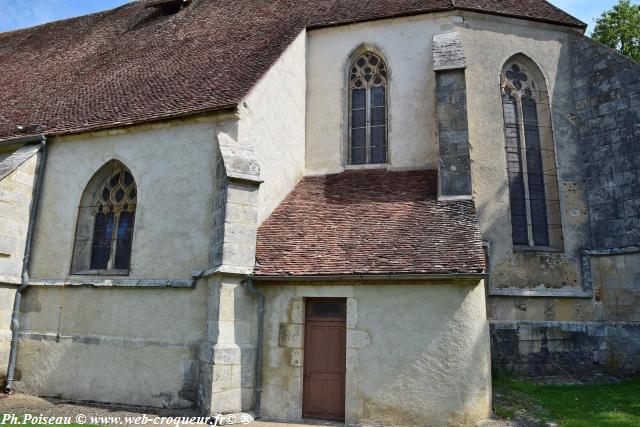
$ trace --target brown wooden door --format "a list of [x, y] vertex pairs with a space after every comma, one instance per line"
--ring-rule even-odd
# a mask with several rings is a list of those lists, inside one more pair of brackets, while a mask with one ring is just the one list
[[346, 301], [342, 299], [307, 299], [306, 314], [304, 360], [303, 407], [303, 417], [307, 418], [340, 421], [344, 421], [345, 389], [346, 335]]

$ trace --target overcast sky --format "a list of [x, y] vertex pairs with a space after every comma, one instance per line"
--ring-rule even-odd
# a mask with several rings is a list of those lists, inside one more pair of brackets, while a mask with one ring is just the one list
[[[0, 0], [0, 32], [37, 25], [47, 22], [109, 9], [126, 3], [130, 0]], [[604, 10], [608, 9], [618, 1], [616, 0], [550, 0], [553, 4], [570, 13], [589, 25], [591, 30], [593, 26], [593, 22]], [[639, 3], [640, 0], [632, 0], [633, 3]]]

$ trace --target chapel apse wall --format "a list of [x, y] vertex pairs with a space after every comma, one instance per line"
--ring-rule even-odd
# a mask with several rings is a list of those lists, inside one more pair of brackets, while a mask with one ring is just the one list
[[384, 20], [308, 31], [307, 74], [306, 164], [307, 174], [337, 173], [343, 170], [348, 161], [347, 149], [349, 116], [348, 109], [349, 70], [355, 50], [365, 51], [368, 46], [385, 61], [388, 68], [388, 163], [391, 168], [406, 169], [425, 168], [436, 169], [438, 164], [438, 148], [436, 114], [436, 80], [433, 70], [432, 39], [433, 35], [451, 30], [457, 18], [447, 13]]
[[[460, 31], [467, 57], [467, 83], [473, 186], [480, 225], [488, 250], [491, 278], [489, 285], [488, 314], [492, 320], [509, 321], [532, 320], [586, 320], [592, 317], [592, 304], [583, 286], [581, 252], [589, 243], [589, 220], [582, 153], [574, 120], [574, 107], [571, 80], [570, 41], [576, 34], [574, 30], [538, 23], [465, 13], [465, 25]], [[501, 74], [508, 61], [518, 57], [535, 65], [540, 71], [548, 96], [545, 107], [551, 117], [551, 123], [539, 123], [539, 132], [553, 135], [555, 166], [557, 177], [557, 193], [548, 192], [547, 196], [559, 201], [559, 215], [549, 220], [549, 229], [559, 233], [559, 243], [543, 250], [529, 250], [517, 247], [513, 242], [510, 196], [504, 116], [501, 96]], [[544, 173], [549, 173], [549, 166], [545, 166]]]

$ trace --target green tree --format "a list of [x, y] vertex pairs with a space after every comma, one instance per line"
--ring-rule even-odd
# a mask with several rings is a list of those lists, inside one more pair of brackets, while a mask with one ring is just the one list
[[631, 4], [631, 0], [621, 0], [612, 9], [604, 12], [596, 21], [595, 29], [592, 34], [593, 39], [603, 44], [616, 49], [623, 54], [632, 58], [637, 61], [640, 61], [640, 4]]

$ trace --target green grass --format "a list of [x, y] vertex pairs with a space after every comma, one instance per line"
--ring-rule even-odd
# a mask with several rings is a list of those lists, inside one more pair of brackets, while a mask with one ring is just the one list
[[[615, 384], [573, 385], [545, 385], [504, 378], [496, 378], [493, 385], [499, 393], [522, 395], [530, 398], [532, 403], [539, 405], [550, 417], [559, 422], [562, 427], [585, 427], [589, 426], [608, 427], [640, 426], [640, 378]], [[513, 411], [507, 407], [495, 408], [497, 414], [506, 418], [513, 418]]]

